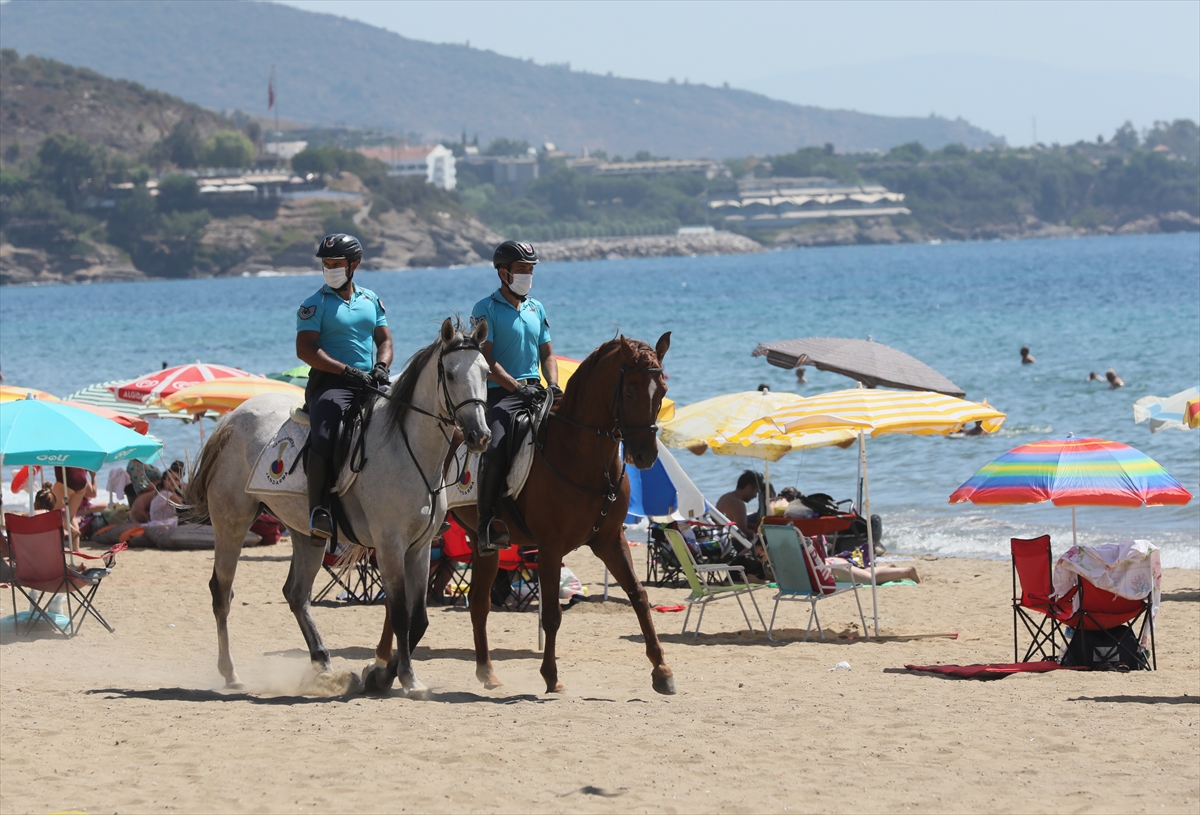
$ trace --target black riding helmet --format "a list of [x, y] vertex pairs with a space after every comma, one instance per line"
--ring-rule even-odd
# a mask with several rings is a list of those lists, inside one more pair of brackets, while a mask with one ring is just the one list
[[507, 268], [513, 261], [520, 261], [536, 265], [538, 261], [538, 256], [532, 244], [510, 240], [499, 245], [496, 249], [493, 256], [493, 265], [497, 268]]
[[319, 243], [315, 256], [322, 259], [331, 258], [345, 258], [350, 263], [361, 261], [363, 254], [362, 245], [356, 237], [343, 233], [335, 233], [327, 236]]

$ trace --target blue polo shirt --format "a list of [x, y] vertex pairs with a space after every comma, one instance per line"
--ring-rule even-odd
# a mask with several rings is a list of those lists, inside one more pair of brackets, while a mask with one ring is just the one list
[[297, 313], [297, 332], [319, 331], [318, 347], [334, 359], [346, 364], [369, 372], [373, 366], [374, 329], [387, 324], [384, 306], [374, 292], [356, 285], [349, 301], [344, 300], [326, 284], [303, 302]]
[[[492, 357], [515, 379], [539, 378], [539, 346], [551, 341], [547, 317], [541, 302], [527, 296], [518, 309], [514, 308], [498, 289], [488, 297], [481, 300], [474, 306], [471, 316], [473, 326], [482, 318], [487, 318], [488, 330], [487, 341], [492, 343]], [[489, 380], [488, 388], [496, 388], [501, 386]]]

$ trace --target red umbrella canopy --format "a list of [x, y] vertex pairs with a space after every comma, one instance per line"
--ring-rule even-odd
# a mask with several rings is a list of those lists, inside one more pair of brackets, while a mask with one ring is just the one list
[[1050, 501], [1059, 506], [1125, 506], [1130, 507], [1187, 504], [1192, 495], [1156, 462], [1138, 450], [1118, 442], [1094, 438], [1067, 438], [1035, 442], [1012, 449], [988, 464], [950, 496], [949, 503], [971, 502], [977, 504], [1023, 504]]
[[102, 407], [74, 401], [68, 399], [64, 404], [90, 412], [116, 422], [142, 435], [146, 435], [149, 427], [148, 421], [142, 418], [125, 414]]
[[142, 403], [153, 397], [163, 398], [193, 384], [222, 378], [247, 377], [249, 373], [232, 367], [195, 362], [197, 363], [169, 368], [147, 374], [135, 380], [119, 386], [110, 386], [110, 390], [121, 400]]

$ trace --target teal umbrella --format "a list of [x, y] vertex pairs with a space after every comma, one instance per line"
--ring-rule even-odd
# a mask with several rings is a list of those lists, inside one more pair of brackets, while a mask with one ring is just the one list
[[137, 459], [150, 462], [161, 454], [162, 443], [155, 438], [143, 436], [111, 420], [78, 408], [40, 400], [26, 399], [0, 403], [0, 462], [9, 465], [38, 465], [74, 467], [97, 472], [104, 464]]
[[302, 387], [306, 387], [311, 371], [310, 365], [304, 364], [280, 373], [267, 374], [267, 378], [292, 384]]

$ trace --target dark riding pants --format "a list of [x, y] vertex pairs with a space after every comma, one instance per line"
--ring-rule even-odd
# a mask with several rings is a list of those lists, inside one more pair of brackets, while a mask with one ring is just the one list
[[484, 456], [489, 466], [497, 468], [499, 472], [507, 473], [511, 455], [509, 435], [515, 415], [528, 407], [526, 401], [515, 393], [499, 387], [488, 389], [488, 409], [485, 418], [491, 432], [491, 440]]
[[322, 376], [310, 379], [306, 394], [311, 429], [309, 446], [313, 453], [328, 461], [332, 458], [345, 412], [360, 391], [348, 380], [340, 375], [325, 374]]

